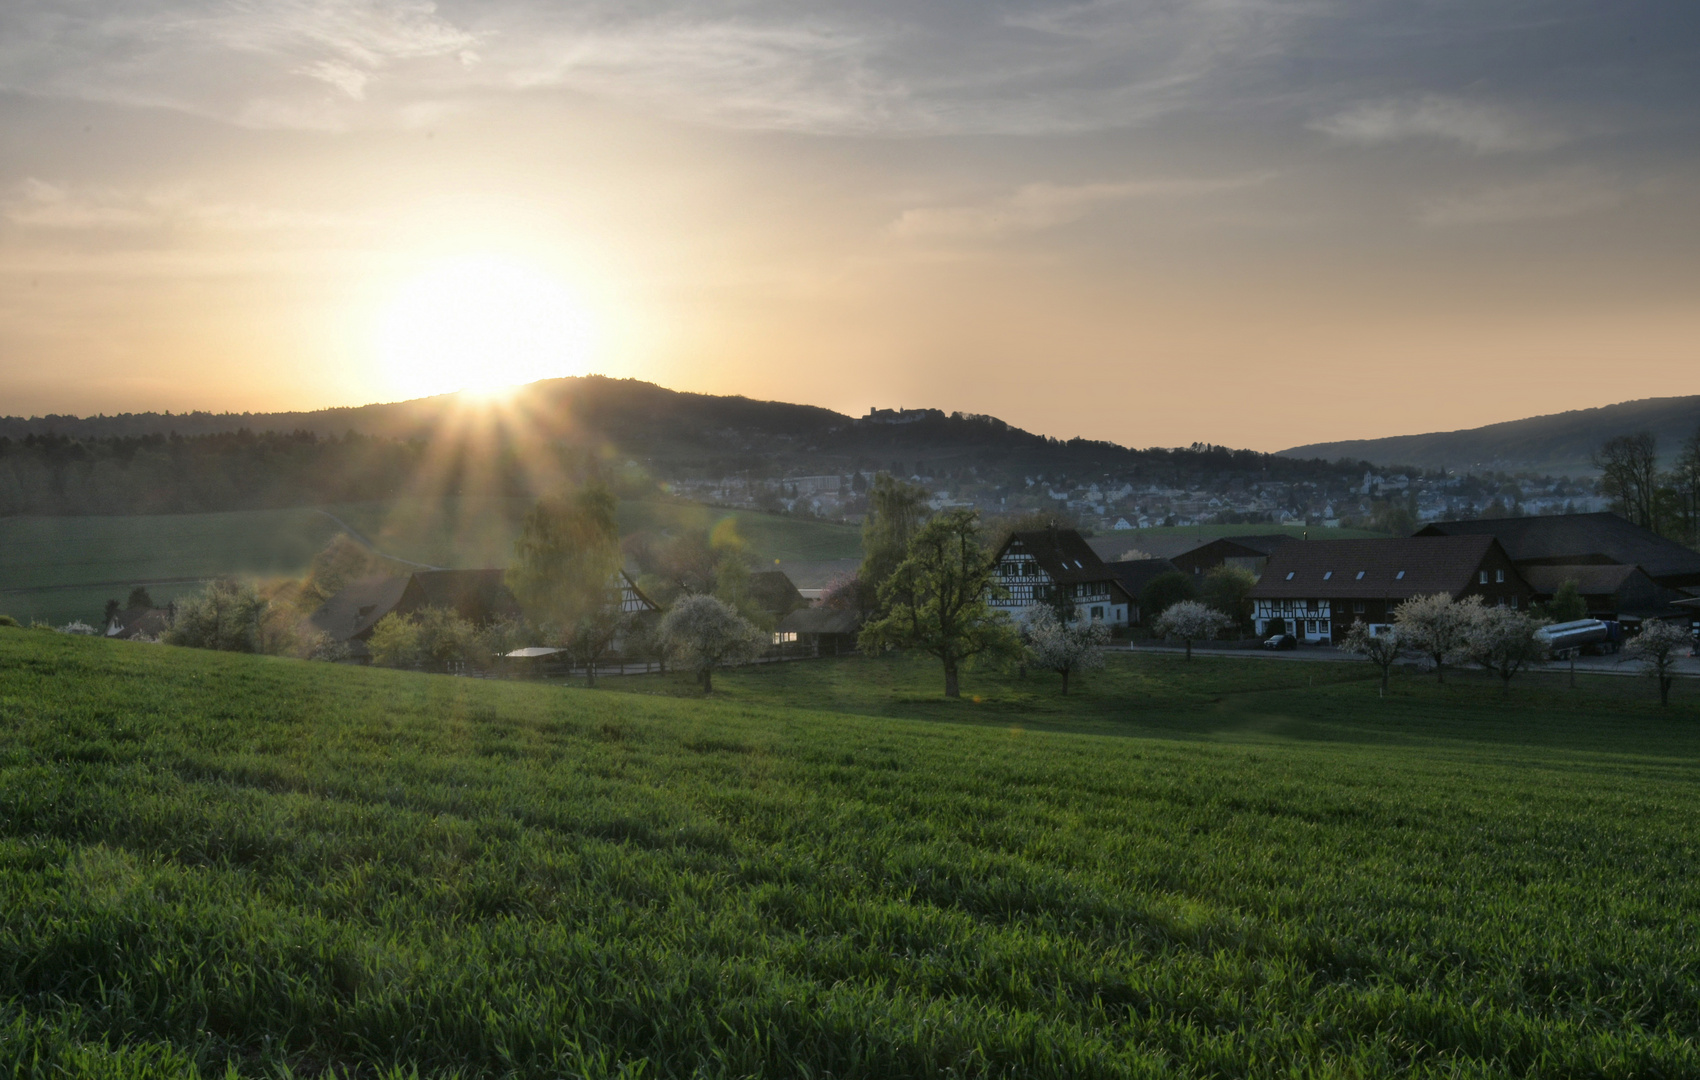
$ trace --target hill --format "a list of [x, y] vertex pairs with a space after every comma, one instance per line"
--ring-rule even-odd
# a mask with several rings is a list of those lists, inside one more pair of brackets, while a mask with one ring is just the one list
[[1358, 665], [1124, 657], [1065, 700], [1046, 679], [975, 675], [980, 701], [941, 702], [933, 668], [890, 659], [779, 665], [730, 678], [725, 702], [366, 670], [0, 629], [0, 1071], [17, 1076], [789, 1077], [794, 1076], [1674, 1076], [1700, 1073], [1700, 940], [1677, 932], [1700, 903], [1690, 831], [1700, 745], [1692, 698], [1662, 715], [1639, 680], [1604, 678], [1576, 692], [1411, 680], [1382, 702]]
[[1684, 441], [1700, 429], [1700, 396], [1640, 399], [1608, 406], [1533, 417], [1470, 429], [1374, 439], [1308, 444], [1281, 451], [1281, 455], [1305, 460], [1313, 458], [1367, 460], [1382, 466], [1408, 466], [1479, 473], [1493, 471], [1579, 476], [1594, 474], [1589, 455], [1609, 438], [1648, 430], [1658, 437], [1661, 457], [1667, 465]]
[[818, 407], [675, 391], [637, 380], [587, 376], [528, 384], [500, 407], [471, 404], [456, 395], [321, 411], [260, 414], [126, 414], [115, 417], [0, 417], [0, 437], [15, 441], [53, 436], [83, 440], [275, 431], [338, 437], [350, 432], [390, 439], [493, 444], [512, 460], [539, 462], [561, 445], [589, 448], [601, 455], [635, 461], [659, 478], [711, 478], [744, 474], [762, 477], [886, 470], [963, 482], [996, 477], [1007, 483], [1037, 474], [1051, 477], [1111, 475], [1174, 487], [1223, 472], [1259, 479], [1313, 479], [1317, 465], [1250, 451], [1209, 446], [1141, 450], [1089, 439], [1059, 440], [1027, 432], [991, 417], [922, 409], [901, 417], [854, 418]]

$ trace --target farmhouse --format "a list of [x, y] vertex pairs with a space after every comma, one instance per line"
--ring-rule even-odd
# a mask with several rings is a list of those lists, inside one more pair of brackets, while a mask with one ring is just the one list
[[[368, 578], [353, 583], [326, 600], [310, 618], [310, 623], [333, 640], [349, 644], [352, 659], [364, 661], [369, 657], [365, 645], [379, 621], [391, 614], [406, 616], [430, 607], [451, 610], [478, 626], [521, 615], [519, 604], [505, 583], [505, 570], [497, 569], [420, 571], [404, 577]], [[639, 590], [630, 575], [622, 570], [617, 580], [620, 587], [622, 612], [630, 616], [658, 610], [658, 606]]]
[[857, 649], [857, 638], [863, 619], [860, 612], [814, 606], [791, 611], [780, 620], [774, 633], [774, 644], [783, 647], [794, 646], [806, 656], [835, 656], [853, 654]]
[[1013, 533], [996, 557], [998, 579], [1007, 594], [991, 601], [992, 606], [1018, 619], [1026, 608], [1035, 604], [1065, 604], [1073, 609], [1075, 620], [1085, 619], [1125, 627], [1136, 612], [1136, 594], [1130, 594], [1119, 578], [1076, 531], [1052, 528]]
[[1262, 578], [1247, 596], [1253, 601], [1255, 626], [1260, 635], [1288, 632], [1307, 642], [1324, 643], [1340, 640], [1354, 622], [1388, 625], [1398, 604], [1415, 596], [1443, 593], [1459, 598], [1479, 594], [1490, 605], [1526, 608], [1535, 593], [1493, 536], [1474, 536], [1302, 541], [1279, 546], [1271, 553]]
[[1139, 608], [1139, 598], [1146, 585], [1152, 580], [1166, 573], [1176, 572], [1176, 565], [1168, 559], [1151, 558], [1145, 559], [1112, 561], [1104, 563], [1105, 571], [1114, 577], [1129, 598], [1128, 623], [1134, 625], [1144, 622], [1145, 613]]

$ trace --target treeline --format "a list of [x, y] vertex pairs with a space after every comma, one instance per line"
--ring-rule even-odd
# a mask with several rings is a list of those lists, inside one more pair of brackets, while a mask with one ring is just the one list
[[394, 496], [414, 477], [425, 454], [424, 443], [374, 438], [352, 433], [339, 437], [322, 437], [309, 432], [238, 432], [193, 436], [165, 435], [101, 438], [31, 435], [18, 440], [0, 437], [0, 515], [35, 514], [65, 515], [171, 513], [270, 508], [325, 502], [360, 501]]
[[1613, 500], [1615, 510], [1637, 524], [1676, 541], [1700, 548], [1700, 427], [1685, 440], [1671, 470], [1665, 471], [1658, 468], [1658, 439], [1650, 431], [1608, 439], [1592, 456], [1592, 464], [1599, 470], [1598, 489]]

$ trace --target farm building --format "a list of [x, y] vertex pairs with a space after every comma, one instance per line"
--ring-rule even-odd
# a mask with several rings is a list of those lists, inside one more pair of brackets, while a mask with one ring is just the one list
[[1221, 537], [1170, 558], [1176, 568], [1197, 578], [1213, 569], [1226, 565], [1243, 568], [1256, 575], [1261, 575], [1270, 553], [1278, 547], [1296, 540], [1285, 534]]
[[784, 649], [795, 648], [807, 656], [834, 656], [847, 655], [856, 651], [858, 634], [863, 620], [861, 614], [855, 611], [825, 608], [816, 606], [791, 611], [780, 620], [774, 633], [774, 643]]
[[1137, 595], [1133, 596], [1077, 531], [1054, 528], [1013, 533], [996, 556], [998, 577], [1007, 595], [994, 599], [991, 606], [1016, 618], [1032, 604], [1061, 602], [1073, 608], [1074, 618], [1105, 622], [1113, 626], [1126, 626], [1136, 611]]
[[789, 576], [783, 570], [766, 570], [751, 574], [748, 583], [748, 594], [760, 609], [775, 618], [781, 618], [793, 611], [806, 607], [808, 603]]
[[1257, 633], [1264, 635], [1287, 632], [1311, 643], [1327, 643], [1341, 639], [1354, 622], [1388, 625], [1398, 604], [1415, 596], [1445, 593], [1458, 598], [1479, 594], [1487, 604], [1524, 608], [1535, 594], [1500, 544], [1491, 536], [1474, 536], [1304, 541], [1278, 546], [1271, 554], [1260, 582], [1250, 591]]
[[1578, 565], [1531, 565], [1522, 567], [1520, 572], [1534, 590], [1538, 599], [1549, 600], [1566, 581], [1574, 581], [1581, 596], [1588, 606], [1588, 617], [1632, 622], [1670, 612], [1672, 603], [1683, 598], [1683, 593], [1660, 585], [1638, 566], [1619, 564], [1582, 564]]
[[1419, 537], [1482, 535], [1495, 537], [1519, 568], [1538, 566], [1617, 565], [1640, 567], [1653, 581], [1672, 590], [1700, 586], [1700, 554], [1610, 512], [1534, 517], [1434, 522], [1414, 534]]
[[1130, 600], [1128, 623], [1134, 626], [1143, 622], [1145, 614], [1139, 608], [1139, 598], [1146, 585], [1152, 580], [1166, 573], [1176, 572], [1177, 568], [1174, 563], [1167, 559], [1154, 558], [1150, 559], [1124, 560], [1103, 563], [1105, 570], [1116, 579]]

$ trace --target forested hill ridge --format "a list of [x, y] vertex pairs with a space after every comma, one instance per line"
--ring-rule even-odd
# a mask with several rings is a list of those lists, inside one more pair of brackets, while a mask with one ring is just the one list
[[1642, 399], [1607, 406], [1532, 417], [1470, 429], [1370, 439], [1309, 444], [1279, 451], [1284, 456], [1302, 459], [1363, 459], [1384, 467], [1397, 463], [1418, 468], [1481, 472], [1531, 473], [1576, 476], [1594, 473], [1589, 456], [1611, 437], [1646, 431], [1657, 437], [1661, 464], [1668, 466], [1685, 440], [1700, 427], [1700, 395]]
[[340, 439], [348, 434], [411, 443], [429, 442], [480, 426], [516, 446], [597, 448], [605, 457], [634, 462], [655, 478], [684, 480], [743, 475], [755, 478], [888, 471], [943, 480], [954, 478], [1025, 484], [1031, 479], [1112, 478], [1132, 483], [1185, 487], [1229, 477], [1301, 482], [1363, 469], [1198, 444], [1184, 449], [1134, 449], [1103, 441], [1049, 439], [989, 417], [929, 410], [855, 418], [814, 406], [673, 391], [647, 382], [593, 376], [537, 382], [519, 390], [513, 400], [481, 416], [481, 408], [450, 395], [389, 404], [272, 414], [150, 413], [87, 417], [0, 418], [0, 436], [14, 445], [53, 443], [57, 459], [70, 460], [97, 442], [151, 452], [166, 435], [175, 447], [207, 437], [232, 452], [228, 436], [292, 432], [293, 438]]

